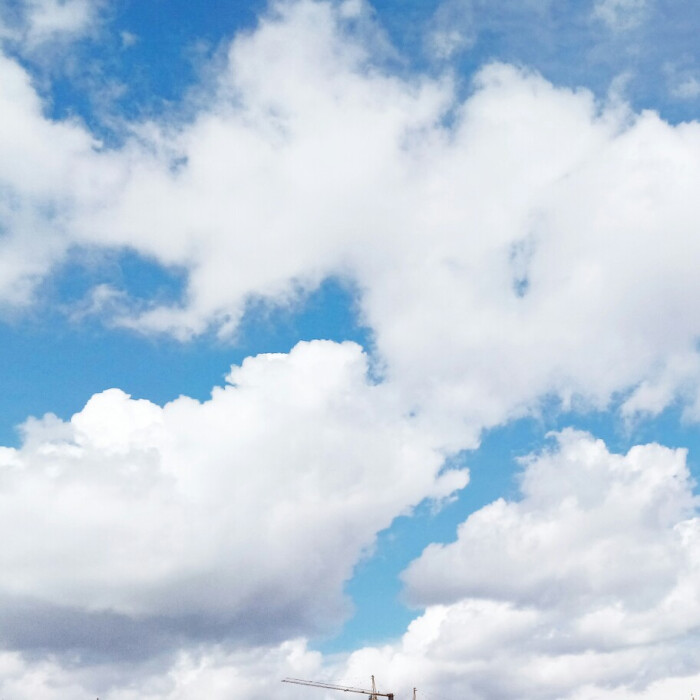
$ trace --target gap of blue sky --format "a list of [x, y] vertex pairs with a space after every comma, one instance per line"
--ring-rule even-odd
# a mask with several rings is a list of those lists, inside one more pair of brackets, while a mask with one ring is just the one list
[[570, 412], [544, 411], [540, 418], [524, 418], [485, 432], [479, 450], [459, 453], [452, 460], [470, 468], [470, 483], [453, 502], [447, 503], [438, 512], [424, 504], [409, 517], [399, 517], [390, 529], [379, 534], [376, 547], [366, 559], [358, 564], [353, 578], [345, 588], [354, 604], [354, 613], [338, 635], [318, 641], [318, 648], [326, 653], [348, 652], [360, 645], [388, 643], [403, 631], [417, 612], [405, 603], [402, 596], [403, 588], [399, 575], [431, 543], [449, 543], [455, 540], [457, 528], [470, 514], [499, 499], [516, 501], [520, 498], [519, 479], [523, 466], [519, 460], [542, 449], [549, 442], [547, 437], [550, 432], [571, 428], [589, 432], [606, 443], [611, 451], [623, 454], [635, 445], [656, 443], [688, 450], [688, 466], [696, 484], [700, 479], [700, 434], [696, 426], [683, 420], [678, 408], [669, 408], [657, 417], [641, 420], [632, 425], [624, 425], [616, 414], [616, 406], [610, 411]]
[[[351, 340], [369, 348], [372, 340], [367, 330], [356, 322], [354, 289], [341, 281], [329, 278], [315, 291], [288, 307], [277, 307], [263, 303], [252, 303], [242, 320], [235, 341], [217, 339], [213, 333], [183, 343], [165, 336], [149, 337], [123, 329], [105, 327], [101, 320], [90, 316], [71, 319], [76, 300], [81, 300], [94, 281], [95, 267], [90, 274], [83, 265], [69, 264], [47, 283], [47, 288], [59, 293], [54, 303], [0, 325], [0, 356], [3, 368], [3, 390], [0, 394], [0, 445], [16, 446], [20, 438], [15, 428], [30, 416], [38, 417], [50, 412], [65, 420], [81, 409], [92, 395], [113, 387], [119, 388], [136, 398], [144, 398], [161, 405], [182, 395], [202, 400], [209, 398], [213, 387], [222, 385], [232, 365], [239, 364], [246, 357], [263, 353], [288, 352], [300, 340], [326, 339], [338, 341]], [[99, 278], [119, 285], [119, 289], [137, 298], [180, 294], [179, 281], [159, 268], [128, 253], [99, 264]]]

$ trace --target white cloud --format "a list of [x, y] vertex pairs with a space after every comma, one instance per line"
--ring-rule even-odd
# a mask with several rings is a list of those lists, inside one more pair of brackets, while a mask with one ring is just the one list
[[648, 12], [650, 0], [596, 0], [593, 9], [593, 16], [604, 23], [611, 29], [615, 31], [624, 31], [632, 29], [639, 26], [644, 20]]
[[438, 6], [431, 20], [431, 26], [426, 35], [427, 48], [430, 55], [439, 60], [448, 59], [472, 46], [476, 40], [472, 4], [467, 0], [446, 0]]
[[688, 640], [688, 649], [679, 641], [676, 645], [672, 641], [641, 647], [633, 645], [608, 649], [578, 648], [559, 618], [534, 610], [486, 600], [467, 600], [447, 606], [435, 606], [411, 624], [407, 632], [397, 644], [361, 649], [348, 660], [347, 673], [356, 676], [373, 671], [381, 676], [384, 686], [397, 691], [399, 697], [410, 697], [411, 686], [415, 684], [426, 698], [459, 696], [471, 700], [484, 700], [495, 697], [525, 697], [534, 699], [595, 700], [619, 697], [631, 700], [669, 700], [668, 690], [681, 688], [688, 693], [700, 684], [693, 638]]
[[[696, 648], [700, 614], [700, 525], [684, 452], [653, 444], [634, 447], [625, 455], [614, 454], [588, 434], [567, 430], [557, 436], [556, 447], [525, 459], [521, 501], [498, 501], [472, 514], [459, 530], [457, 542], [442, 546], [431, 545], [406, 572], [407, 584], [415, 601], [431, 603], [396, 643], [361, 649], [349, 655], [327, 658], [308, 650], [303, 640], [239, 648], [208, 643], [183, 647], [178, 653], [130, 667], [129, 683], [116, 666], [66, 663], [61, 656], [42, 660], [12, 652], [0, 655], [0, 691], [19, 700], [77, 699], [89, 691], [109, 700], [190, 700], [205, 694], [215, 700], [234, 693], [285, 700], [308, 698], [308, 693], [278, 683], [283, 676], [359, 680], [376, 673], [382, 689], [407, 698], [415, 684], [426, 698], [459, 696], [472, 700], [503, 696], [571, 700], [661, 700], [698, 689], [700, 678]], [[145, 446], [156, 415], [169, 422], [166, 411], [145, 403], [124, 402], [129, 414], [114, 412], [117, 431], [91, 426], [87, 409], [72, 426], [57, 426], [66, 434], [88, 434], [103, 455], [119, 454], [124, 443]], [[35, 425], [29, 431], [45, 449], [50, 442]], [[315, 531], [303, 538], [311, 547], [297, 552], [302, 558], [314, 545]], [[236, 391], [248, 392], [251, 377], [239, 383]], [[57, 425], [45, 425], [47, 433], [55, 433]], [[265, 359], [288, 364], [288, 358]], [[317, 692], [321, 700], [334, 695]]]
[[461, 689], [464, 697], [479, 698], [514, 695], [536, 698], [593, 698], [605, 696], [604, 687], [628, 688], [626, 697], [660, 697], [653, 684], [700, 673], [695, 647], [700, 620], [700, 523], [683, 450], [672, 450], [655, 444], [634, 447], [625, 455], [610, 454], [602, 441], [569, 429], [558, 435], [556, 448], [527, 458], [521, 481], [522, 500], [513, 502], [499, 500], [470, 515], [460, 527], [455, 543], [429, 546], [403, 575], [412, 601], [430, 605], [397, 646], [359, 652], [355, 664], [384, 661], [398, 679], [401, 670], [419, 665], [429, 686], [434, 683], [442, 696]]
[[31, 301], [37, 285], [63, 258], [71, 244], [73, 219], [79, 209], [103, 205], [128, 165], [122, 158], [109, 153], [98, 153], [100, 145], [79, 123], [68, 121], [58, 122], [47, 119], [44, 114], [44, 107], [34, 89], [29, 75], [15, 62], [0, 54], [0, 305], [23, 306]]
[[0, 39], [12, 42], [13, 46], [23, 54], [38, 58], [40, 51], [45, 51], [53, 46], [74, 41], [94, 32], [97, 27], [104, 4], [103, 0], [20, 0], [16, 2], [9, 0], [0, 0]]
[[[145, 331], [166, 331], [185, 339], [214, 325], [224, 336], [233, 332], [251, 295], [284, 301], [333, 273], [351, 277], [359, 285], [362, 319], [371, 326], [389, 380], [448, 448], [474, 446], [482, 428], [534, 410], [544, 395], [600, 407], [656, 376], [673, 377], [672, 366], [694, 364], [700, 321], [690, 300], [699, 292], [697, 228], [700, 206], [692, 194], [700, 173], [700, 129], [696, 123], [671, 126], [649, 111], [635, 116], [617, 100], [602, 106], [587, 92], [556, 88], [539, 76], [497, 64], [484, 68], [475, 79], [473, 95], [459, 104], [449, 81], [398, 77], [377, 66], [373, 52], [381, 43], [356, 16], [367, 9], [355, 4], [351, 17], [325, 3], [300, 2], [277, 5], [253, 32], [236, 38], [214, 89], [198, 94], [195, 118], [185, 123], [143, 124], [123, 151], [96, 152], [83, 128], [44, 120], [25, 74], [8, 60], [3, 67], [24, 90], [6, 129], [1, 162], [28, 164], [0, 174], [10, 193], [5, 215], [7, 269], [0, 274], [0, 290], [7, 303], [30, 298], [31, 288], [70, 245], [129, 249], [189, 273], [182, 303], [115, 317], [118, 323]], [[670, 380], [663, 399], [671, 403], [683, 388]], [[37, 251], [35, 230], [45, 231], [44, 244]], [[452, 109], [451, 127], [442, 119]]]
[[686, 99], [690, 100], [698, 98], [700, 95], [700, 81], [694, 76], [688, 76], [671, 88], [671, 94], [675, 97], [682, 99]]
[[131, 32], [127, 31], [123, 31], [119, 33], [122, 44], [122, 48], [126, 49], [130, 48], [135, 45], [139, 42], [139, 37], [135, 34]]
[[[96, 396], [68, 424], [50, 418], [27, 422], [22, 449], [0, 449], [0, 529], [16, 533], [0, 551], [1, 627], [9, 644], [28, 652], [72, 644], [60, 617], [94, 632], [109, 618], [112, 653], [149, 655], [166, 637], [280, 639], [331, 624], [343, 615], [342, 585], [379, 530], [426, 497], [440, 499], [465, 484], [465, 474], [438, 475], [445, 451], [475, 445], [483, 428], [535, 410], [544, 396], [603, 407], [623, 392], [625, 416], [660, 411], [680, 396], [697, 418], [699, 314], [691, 301], [698, 296], [700, 131], [697, 123], [671, 126], [652, 113], [597, 103], [590, 93], [557, 88], [537, 75], [496, 63], [480, 71], [467, 101], [459, 102], [450, 80], [393, 76], [372, 53], [382, 42], [360, 21], [365, 5], [300, 2], [276, 5], [256, 30], [235, 39], [215, 88], [192, 99], [193, 119], [127, 126], [135, 133], [122, 150], [103, 150], [81, 124], [48, 120], [26, 72], [6, 57], [0, 63], [0, 300], [20, 306], [73, 246], [128, 249], [189, 272], [183, 303], [115, 317], [123, 325], [187, 337], [211, 327], [232, 333], [251, 294], [282, 301], [336, 273], [358, 284], [362, 316], [372, 329], [386, 374], [383, 384], [368, 383], [366, 359], [355, 345], [301, 344], [291, 354], [250, 359], [203, 405], [184, 397], [162, 408], [112, 390]], [[695, 660], [683, 647], [699, 624], [697, 525], [683, 454], [648, 445], [618, 457], [585, 436], [565, 432], [558, 450], [528, 463], [521, 503], [496, 502], [468, 519], [454, 545], [430, 548], [406, 573], [414, 600], [432, 605], [398, 644], [355, 653], [347, 666], [366, 676], [378, 666], [397, 690], [421, 676], [442, 694], [478, 698], [507, 693], [538, 697], [603, 698], [603, 685], [637, 684], [643, 698], [672, 687], [655, 678], [696, 674]], [[216, 698], [238, 677], [244, 690], [257, 653], [273, 661], [264, 669], [285, 668], [287, 651], [262, 646], [235, 660], [227, 647], [186, 651], [172, 669], [139, 686], [139, 697], [193, 698], [204, 684]], [[61, 698], [83, 696], [94, 685], [75, 671], [5, 653], [6, 696], [56, 697], [47, 678], [60, 677]], [[34, 3], [37, 36], [84, 31], [83, 3]], [[623, 28], [640, 3], [598, 3], [604, 21]], [[123, 308], [121, 290], [97, 288], [86, 311]], [[310, 671], [320, 662], [299, 643], [298, 656]], [[130, 698], [138, 691], [116, 687], [112, 696]]]
[[[206, 635], [265, 640], [332, 627], [347, 612], [341, 589], [362, 553], [372, 546], [375, 534], [425, 498], [442, 499], [466, 483], [466, 472], [441, 472], [442, 456], [430, 439], [405, 418], [388, 389], [368, 383], [366, 359], [357, 345], [317, 341], [298, 345], [289, 355], [264, 355], [248, 359], [231, 373], [227, 387], [214, 389], [211, 400], [202, 403], [183, 397], [162, 408], [143, 400], [133, 400], [115, 388], [95, 396], [67, 424], [50, 417], [25, 424], [23, 448], [0, 453], [0, 532], [13, 533], [0, 552], [0, 596], [4, 601], [4, 629], [13, 628], [17, 645], [39, 645], [31, 620], [37, 615], [50, 622], [66, 607], [87, 627], [100, 623], [102, 613], [127, 616], [147, 634]], [[24, 600], [36, 602], [14, 618], [8, 608]]]
[[82, 34], [89, 30], [96, 20], [96, 14], [99, 4], [93, 0], [27, 0], [27, 38], [30, 43], [42, 43], [60, 35], [74, 37]]
[[213, 700], [242, 696], [256, 700], [277, 696], [289, 700], [300, 700], [300, 694], [291, 692], [279, 683], [284, 676], [310, 677], [318, 674], [322, 660], [320, 653], [309, 651], [304, 640], [289, 640], [277, 646], [229, 649], [214, 645], [183, 649], [178, 654], [144, 665], [129, 664], [128, 671], [102, 666], [84, 666], [61, 662], [58, 658], [38, 659], [12, 652], [0, 652], [0, 691], [4, 697], [20, 700], [78, 700], [97, 695], [104, 700], [194, 700], [205, 695]]
[[678, 100], [693, 100], [700, 96], [700, 80], [698, 80], [697, 73], [687, 59], [684, 61], [668, 61], [663, 64], [663, 72], [665, 73], [669, 95]]
[[[364, 319], [372, 328], [389, 377], [453, 446], [471, 446], [478, 429], [531, 409], [542, 395], [559, 396], [565, 403], [577, 394], [600, 407], [678, 357], [693, 354], [700, 323], [688, 301], [698, 283], [694, 272], [699, 254], [693, 233], [700, 214], [691, 193], [700, 168], [700, 131], [696, 125], [670, 126], [651, 113], [631, 117], [615, 103], [607, 112], [586, 92], [557, 89], [539, 77], [496, 64], [477, 76], [475, 95], [458, 107], [447, 83], [409, 82], [369, 69], [363, 48], [346, 36], [327, 5], [294, 4], [231, 47], [229, 72], [222, 76], [218, 94], [194, 122], [169, 139], [174, 152], [187, 157], [187, 165], [174, 172], [153, 161], [135, 167], [121, 203], [84, 223], [91, 243], [127, 244], [166, 263], [189, 267], [189, 286], [183, 307], [161, 308], [127, 323], [184, 334], [198, 332], [212, 322], [234, 327], [249, 293], [284, 298], [295, 285], [312, 286], [329, 273], [349, 274], [359, 282]], [[439, 125], [445, 108], [458, 108], [452, 129]]]

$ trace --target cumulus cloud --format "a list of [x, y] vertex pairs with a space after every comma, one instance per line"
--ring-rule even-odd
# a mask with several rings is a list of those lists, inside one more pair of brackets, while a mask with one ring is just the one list
[[[382, 384], [368, 382], [366, 357], [354, 344], [304, 343], [288, 354], [248, 359], [206, 403], [181, 398], [162, 408], [112, 390], [96, 396], [67, 423], [49, 417], [26, 423], [22, 448], [0, 450], [0, 528], [14, 534], [0, 551], [3, 644], [23, 652], [1, 655], [8, 697], [21, 697], [22, 682], [39, 698], [82, 696], [97, 683], [66, 664], [32, 660], [42, 651], [144, 658], [185, 638], [183, 656], [139, 686], [139, 697], [190, 698], [198, 678], [217, 696], [232, 678], [248, 679], [246, 668], [285, 669], [289, 653], [312, 671], [320, 661], [301, 647], [268, 646], [337, 622], [346, 611], [341, 586], [381, 528], [425, 498], [444, 498], [466, 483], [465, 473], [440, 472], [445, 452], [476, 445], [482, 429], [536, 410], [544, 396], [571, 405], [604, 407], [619, 397], [626, 417], [659, 412], [681, 396], [689, 418], [697, 417], [699, 311], [690, 301], [698, 296], [700, 132], [697, 122], [672, 126], [650, 111], [636, 114], [617, 101], [603, 105], [587, 91], [558, 88], [536, 74], [498, 63], [479, 70], [466, 100], [451, 80], [393, 74], [361, 3], [330, 4], [305, 1], [274, 4], [256, 29], [232, 41], [222, 71], [178, 114], [150, 124], [130, 124], [126, 146], [106, 150], [82, 124], [48, 119], [26, 71], [5, 56], [0, 64], [0, 300], [20, 307], [73, 247], [129, 251], [188, 273], [180, 303], [130, 309], [123, 291], [99, 285], [77, 313], [109, 313], [111, 323], [186, 338], [213, 328], [230, 338], [250, 297], [284, 301], [335, 274], [357, 283], [362, 321], [370, 326], [384, 373]], [[467, 519], [455, 544], [430, 548], [406, 573], [409, 597], [428, 608], [399, 643], [356, 653], [346, 667], [352, 677], [380, 670], [397, 690], [418, 675], [442, 695], [594, 698], [604, 685], [629, 686], [629, 693], [668, 692], [660, 677], [697, 674], [688, 641], [698, 625], [697, 519], [683, 454], [657, 446], [638, 447], [623, 457], [581, 434], [563, 433], [557, 449], [527, 462], [521, 502], [496, 502]], [[80, 27], [75, 4], [35, 3], [38, 27]], [[220, 638], [258, 643], [248, 658], [211, 644]], [[640, 3], [605, 2], [618, 13]], [[113, 697], [134, 697], [136, 690], [115, 687]]]
[[[318, 341], [299, 345], [288, 355], [265, 355], [247, 359], [204, 404], [182, 396], [162, 408], [144, 400], [135, 400], [115, 389], [94, 396], [67, 424], [50, 416], [24, 424], [24, 446], [0, 451], [0, 530], [13, 533], [0, 552], [0, 596], [3, 602], [3, 639], [15, 649], [109, 646], [114, 656], [135, 648], [146, 654], [153, 640], [212, 637], [268, 641], [331, 628], [348, 612], [341, 588], [361, 555], [371, 547], [376, 533], [425, 498], [443, 499], [466, 484], [467, 472], [441, 471], [442, 456], [430, 439], [405, 418], [390, 392], [368, 382], [366, 359], [358, 346]], [[105, 629], [110, 629], [109, 640], [100, 641]]]
[[[695, 655], [682, 641], [651, 644], [646, 647], [626, 646], [604, 649], [578, 647], [559, 618], [539, 611], [488, 600], [466, 600], [446, 606], [433, 606], [412, 624], [399, 643], [359, 650], [348, 661], [348, 672], [356, 675], [380, 669], [383, 683], [409, 698], [411, 685], [416, 685], [425, 697], [461, 697], [478, 700], [502, 696], [518, 696], [538, 699], [595, 700], [611, 698], [669, 700], [669, 690], [682, 689], [687, 695], [700, 681]], [[692, 647], [694, 641], [690, 637], [687, 646]]]
[[287, 676], [316, 676], [322, 665], [321, 654], [309, 650], [304, 640], [289, 640], [278, 645], [235, 649], [228, 649], [215, 645], [204, 645], [198, 648], [184, 649], [174, 656], [138, 666], [131, 664], [116, 671], [114, 667], [61, 664], [57, 657], [37, 659], [14, 652], [0, 652], [0, 693], [17, 700], [78, 700], [92, 695], [115, 700], [193, 700], [204, 695], [216, 700], [233, 696], [243, 696], [259, 700], [275, 696], [289, 700], [301, 700], [301, 694], [281, 690], [280, 678]]
[[[451, 449], [475, 446], [481, 429], [535, 410], [543, 396], [600, 407], [659, 376], [668, 385], [652, 409], [661, 409], [683, 390], [674, 367], [695, 364], [700, 319], [688, 299], [700, 292], [697, 274], [699, 204], [692, 194], [700, 173], [700, 128], [694, 123], [672, 126], [650, 111], [635, 115], [617, 100], [602, 105], [587, 91], [557, 88], [538, 75], [496, 63], [477, 73], [470, 98], [460, 102], [450, 79], [396, 76], [385, 65], [380, 42], [360, 17], [367, 8], [303, 2], [275, 4], [253, 32], [235, 38], [216, 81], [189, 104], [189, 118], [140, 125], [124, 149], [98, 152], [84, 128], [45, 120], [25, 74], [9, 61], [4, 67], [22, 87], [17, 123], [5, 130], [8, 155], [26, 113], [40, 138], [24, 145], [26, 163], [52, 165], [28, 168], [46, 186], [38, 197], [35, 184], [8, 170], [2, 177], [12, 195], [5, 208], [7, 267], [0, 278], [5, 303], [23, 300], [69, 246], [129, 249], [163, 265], [185, 270], [187, 283], [179, 303], [124, 313], [121, 303], [111, 321], [146, 332], [168, 332], [184, 339], [213, 327], [230, 337], [250, 297], [285, 301], [330, 275], [348, 276], [359, 285], [362, 320], [370, 326], [389, 381], [401, 391], [404, 400]], [[44, 230], [46, 243], [36, 255], [26, 230]], [[626, 410], [647, 408], [637, 394]]]
[[674, 450], [654, 444], [634, 447], [626, 455], [610, 454], [603, 442], [583, 433], [567, 430], [557, 435], [556, 447], [524, 459], [520, 501], [499, 500], [473, 513], [459, 528], [455, 543], [430, 545], [404, 574], [408, 597], [415, 603], [429, 606], [397, 646], [359, 651], [350, 665], [388, 664], [397, 680], [408, 668], [418, 668], [427, 686], [435, 684], [441, 695], [461, 691], [464, 697], [479, 698], [516, 695], [534, 698], [595, 698], [607, 687], [627, 688], [630, 697], [662, 697], [661, 691], [649, 694], [657, 681], [662, 688], [668, 678], [697, 676], [700, 671], [693, 649], [700, 621], [700, 520], [684, 450]]

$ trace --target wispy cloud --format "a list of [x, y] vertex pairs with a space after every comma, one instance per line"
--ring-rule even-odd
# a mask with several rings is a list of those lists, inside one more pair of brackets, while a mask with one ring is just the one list
[[10, 39], [23, 51], [32, 53], [51, 43], [72, 41], [93, 32], [97, 25], [103, 4], [102, 0], [21, 0], [17, 3], [4, 2], [0, 4], [0, 18], [4, 18], [4, 39]]
[[596, 0], [593, 9], [593, 16], [604, 23], [608, 28], [614, 31], [624, 31], [636, 28], [645, 20], [648, 14], [651, 0]]

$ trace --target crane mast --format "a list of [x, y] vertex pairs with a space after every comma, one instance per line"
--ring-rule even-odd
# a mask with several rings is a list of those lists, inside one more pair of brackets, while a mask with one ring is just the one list
[[313, 687], [343, 691], [363, 694], [369, 696], [369, 700], [378, 700], [379, 697], [384, 697], [388, 700], [394, 700], [394, 694], [377, 692], [374, 675], [371, 678], [372, 690], [348, 686], [344, 686], [333, 684], [307, 680], [291, 678], [285, 678], [281, 682], [291, 683]]

